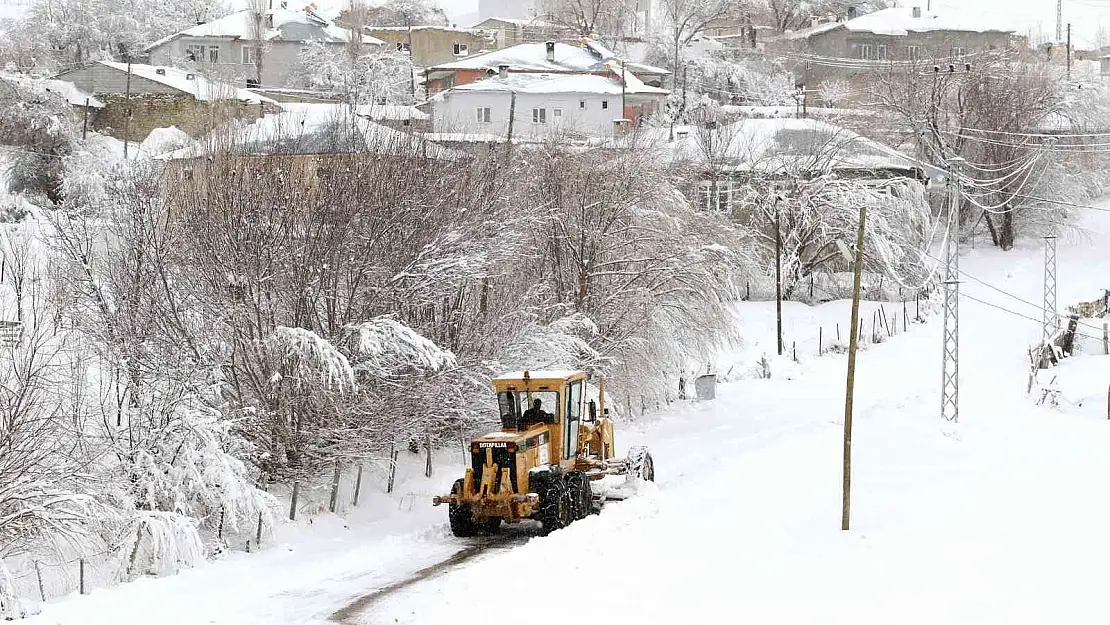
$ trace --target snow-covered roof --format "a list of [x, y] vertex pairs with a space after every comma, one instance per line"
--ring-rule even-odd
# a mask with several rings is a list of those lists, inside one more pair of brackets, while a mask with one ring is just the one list
[[[238, 100], [250, 102], [276, 104], [276, 101], [230, 84], [213, 81], [200, 74], [180, 69], [142, 64], [130, 64], [130, 71], [132, 75], [158, 83], [193, 96], [198, 101]], [[128, 64], [110, 61], [98, 61], [98, 63], [122, 72], [128, 72]], [[59, 76], [66, 76], [65, 72]]]
[[[580, 374], [585, 374], [580, 370], [539, 370], [527, 372], [531, 379], [563, 379]], [[523, 378], [525, 373], [524, 371], [516, 371], [502, 374], [493, 378], [494, 381], [506, 381], [519, 380]]]
[[373, 104], [357, 106], [356, 110], [357, 115], [376, 121], [423, 121], [429, 119], [429, 115], [414, 106], [406, 105], [390, 105]]
[[[1000, 26], [996, 19], [986, 14], [980, 14], [946, 8], [943, 13], [925, 10], [919, 7], [904, 6], [884, 9], [841, 22], [828, 22], [807, 28], [785, 33], [779, 39], [790, 40], [803, 39], [834, 30], [841, 27], [853, 32], [867, 32], [880, 35], [905, 36], [910, 32], [952, 31], [969, 32], [1013, 32], [1013, 29]], [[920, 12], [915, 18], [914, 11]]]
[[[306, 10], [274, 9], [266, 9], [266, 29], [262, 36], [262, 41], [284, 41], [301, 42], [318, 41], [344, 43], [350, 40], [351, 32], [338, 26], [318, 13]], [[145, 50], [152, 50], [181, 37], [242, 39], [247, 40], [257, 40], [254, 14], [249, 10], [242, 10], [221, 18], [191, 27], [157, 41], [148, 46]], [[363, 34], [363, 43], [371, 45], [383, 45], [383, 41]]]
[[[721, 146], [713, 156], [723, 161], [724, 169], [735, 171], [756, 171], [770, 173], [799, 168], [829, 171], [838, 170], [922, 170], [931, 176], [943, 175], [940, 170], [905, 155], [894, 149], [828, 122], [806, 118], [794, 119], [746, 119], [713, 131], [716, 135], [715, 144]], [[706, 158], [699, 139], [699, 132], [711, 132], [691, 129], [670, 144], [670, 158], [677, 162], [697, 162]], [[667, 141], [667, 129], [653, 131], [660, 136], [652, 138], [661, 144]]]
[[918, 7], [919, 17], [915, 17], [913, 13], [915, 9], [907, 6], [887, 8], [846, 21], [844, 25], [848, 30], [858, 32], [868, 32], [885, 35], [904, 36], [909, 32], [952, 31], [977, 32], [1011, 32], [1010, 29], [999, 27], [996, 22], [988, 21], [988, 17], [957, 11], [947, 11], [940, 13], [924, 10]]
[[[381, 154], [405, 155], [414, 154], [440, 159], [454, 159], [466, 157], [462, 153], [427, 141], [421, 138], [389, 128], [359, 115], [351, 115], [345, 104], [300, 104], [284, 103], [281, 113], [268, 115], [238, 129], [233, 138], [236, 153], [257, 155], [296, 154], [355, 153], [365, 151]], [[165, 160], [195, 158], [203, 156], [208, 152], [204, 141], [195, 145], [163, 156]]]
[[491, 17], [483, 20], [473, 27], [475, 28], [479, 25], [488, 21], [497, 21], [512, 24], [519, 26], [532, 26], [541, 27], [558, 28], [558, 25], [538, 19], [518, 18]]
[[[429, 68], [433, 71], [440, 70], [465, 70], [469, 69], [496, 70], [503, 65], [508, 65], [511, 72], [586, 73], [604, 70], [608, 64], [618, 60], [616, 54], [594, 41], [585, 38], [581, 47], [558, 42], [555, 43], [554, 61], [547, 61], [546, 43], [526, 43], [495, 51], [474, 55], [462, 60]], [[670, 74], [666, 69], [629, 61], [627, 65], [628, 71], [639, 74]]]
[[[571, 93], [588, 94], [622, 95], [622, 88], [620, 78], [587, 73], [572, 74], [525, 73], [523, 74], [510, 74], [505, 78], [495, 75], [486, 79], [452, 88], [445, 93], [458, 92], [491, 91], [539, 94]], [[646, 85], [629, 72], [626, 76], [627, 87], [623, 90], [629, 94], [668, 94], [667, 90]]]
[[47, 91], [57, 93], [64, 97], [70, 105], [77, 106], [87, 106], [91, 108], [103, 108], [105, 104], [91, 95], [79, 89], [72, 83], [67, 81], [52, 79], [44, 80], [44, 86]]

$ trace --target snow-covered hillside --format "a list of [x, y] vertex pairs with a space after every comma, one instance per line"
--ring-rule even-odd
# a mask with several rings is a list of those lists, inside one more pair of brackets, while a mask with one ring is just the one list
[[[1110, 580], [1110, 505], [1103, 494], [1110, 488], [1110, 427], [1103, 412], [1066, 395], [1058, 408], [1037, 406], [1025, 393], [1027, 346], [1038, 338], [1040, 310], [1005, 293], [1037, 303], [1041, 286], [1041, 249], [1034, 241], [1012, 252], [968, 250], [963, 262], [961, 423], [949, 424], [939, 418], [940, 320], [935, 318], [863, 351], [858, 370], [851, 531], [840, 531], [841, 438], [845, 359], [834, 353], [820, 358], [801, 348], [798, 363], [774, 359], [770, 381], [739, 375], [773, 344], [773, 305], [746, 303], [738, 308], [748, 344], [714, 364], [725, 376], [716, 401], [679, 404], [617, 435], [622, 442], [652, 445], [659, 481], [635, 497], [543, 539], [521, 528], [509, 528], [504, 544], [340, 614], [345, 623], [488, 623], [491, 602], [506, 597], [535, 618], [593, 623], [731, 622], [738, 619], [777, 623], [1103, 623], [1110, 615], [1103, 592]], [[326, 515], [309, 527], [281, 528], [281, 543], [258, 554], [242, 554], [164, 579], [149, 579], [45, 606], [33, 625], [167, 623], [325, 623], [338, 610], [472, 545], [448, 535], [445, 512], [427, 504], [463, 468], [456, 458], [443, 458], [434, 479], [408, 478], [403, 502], [377, 495], [346, 523]], [[1060, 300], [1063, 304], [1100, 295], [1110, 268], [1110, 212], [1088, 211], [1081, 223], [1089, 234], [1060, 242]], [[788, 305], [787, 342], [810, 346], [817, 324], [846, 323], [843, 301], [812, 309]], [[1043, 377], [1081, 371], [1087, 383], [1110, 384], [1106, 356], [1079, 357]]]

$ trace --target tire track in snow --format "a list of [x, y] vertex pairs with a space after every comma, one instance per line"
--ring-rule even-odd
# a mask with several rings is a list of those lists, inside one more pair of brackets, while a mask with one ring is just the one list
[[462, 565], [486, 553], [507, 550], [523, 544], [538, 534], [530, 531], [508, 530], [466, 547], [444, 560], [421, 569], [406, 577], [357, 598], [332, 614], [329, 620], [344, 625], [360, 625], [373, 621], [365, 619], [376, 602], [409, 587], [445, 574]]

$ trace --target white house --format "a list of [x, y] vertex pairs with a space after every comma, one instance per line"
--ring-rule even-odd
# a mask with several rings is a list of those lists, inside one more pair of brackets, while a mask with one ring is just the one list
[[554, 74], [538, 73], [510, 74], [504, 65], [498, 74], [486, 79], [456, 87], [439, 94], [432, 99], [433, 130], [437, 133], [457, 133], [486, 136], [508, 136], [510, 110], [516, 111], [513, 117], [513, 137], [538, 139], [554, 135], [566, 135], [579, 137], [612, 137], [619, 123], [634, 124], [662, 108], [668, 91], [647, 85], [630, 74], [625, 75], [626, 84], [622, 86], [619, 70], [607, 76], [594, 74]]
[[[303, 85], [299, 55], [309, 42], [319, 42], [339, 48], [351, 40], [352, 32], [338, 26], [312, 10], [265, 9], [259, 21], [251, 10], [242, 10], [211, 22], [200, 24], [155, 42], [146, 49], [153, 65], [167, 65], [194, 64], [207, 74], [216, 74], [221, 80], [238, 82], [250, 86], [260, 85], [269, 88], [288, 88]], [[384, 44], [381, 40], [362, 34], [362, 44], [378, 47]], [[258, 55], [261, 54], [262, 77], [258, 76]]]

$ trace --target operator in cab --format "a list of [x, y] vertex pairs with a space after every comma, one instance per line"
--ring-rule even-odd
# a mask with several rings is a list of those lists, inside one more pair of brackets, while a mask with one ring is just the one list
[[543, 411], [542, 408], [542, 401], [538, 398], [533, 401], [533, 406], [522, 414], [522, 423], [544, 423], [548, 421], [550, 417], [550, 414]]

